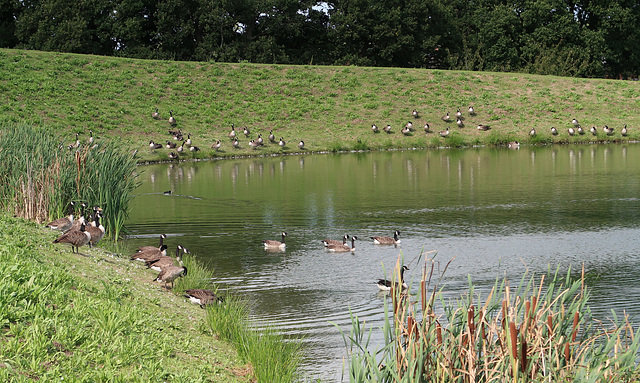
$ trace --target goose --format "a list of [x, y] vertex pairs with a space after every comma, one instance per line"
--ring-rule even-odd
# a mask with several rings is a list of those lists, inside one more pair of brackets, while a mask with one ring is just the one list
[[261, 147], [264, 143], [264, 141], [261, 134], [259, 134], [257, 139], [256, 141]]
[[151, 259], [160, 255], [166, 256], [167, 245], [163, 244], [157, 248], [151, 249], [147, 249], [143, 251], [139, 251], [130, 256], [130, 260], [145, 262], [149, 259]]
[[237, 137], [237, 135], [235, 129], [234, 124], [231, 125], [231, 130], [228, 134], [228, 137], [232, 140]]
[[579, 135], [584, 135], [585, 133], [584, 129], [579, 125], [578, 125], [576, 130]]
[[398, 286], [401, 286], [402, 290], [408, 290], [408, 285], [404, 281], [404, 272], [408, 270], [408, 267], [403, 265], [400, 271], [400, 282], [395, 282], [385, 279], [379, 279], [375, 282], [381, 291], [390, 291], [392, 287], [396, 290]]
[[216, 293], [210, 290], [202, 289], [186, 289], [185, 292], [184, 297], [189, 299], [191, 303], [198, 304], [202, 308], [208, 305], [216, 303], [220, 304], [224, 302], [224, 299], [216, 294]]
[[250, 146], [255, 149], [256, 148], [260, 145], [259, 144], [253, 140], [252, 139], [249, 143]]
[[462, 113], [460, 109], [457, 109], [457, 111], [455, 115], [457, 119], [462, 119]]
[[175, 117], [173, 117], [172, 112], [173, 114], [172, 110], [170, 110], [170, 115], [169, 120], [168, 120], [170, 125], [174, 126], [177, 123]]
[[406, 126], [401, 129], [401, 133], [406, 136], [406, 135], [410, 135], [411, 133], [411, 129]]
[[77, 132], [75, 135], [76, 139], [74, 145], [73, 143], [73, 148], [79, 148], [81, 145], [78, 137], [79, 135]]
[[405, 127], [409, 129], [411, 131], [413, 131], [413, 125], [411, 121], [408, 121], [405, 125]]
[[74, 220], [70, 228], [65, 231], [65, 233], [74, 230], [76, 231], [79, 230], [80, 226], [85, 223], [84, 212], [84, 211], [87, 207], [87, 203], [81, 202], [83, 203], [80, 203], [77, 216], [79, 217], [78, 219]]
[[555, 127], [551, 127], [550, 132], [551, 130], [551, 134], [555, 136], [556, 135], [558, 135], [558, 132], [556, 128]]
[[163, 145], [161, 144], [155, 143], [155, 142], [151, 140], [149, 143], [149, 148], [155, 151], [157, 149], [159, 149], [163, 147]]
[[462, 128], [464, 125], [464, 123], [462, 119], [458, 117], [456, 119], [456, 123], [458, 127]]
[[590, 129], [590, 134], [591, 132], [593, 136], [596, 136], [597, 134], [597, 128], [594, 126], [593, 125]]
[[423, 128], [425, 132], [425, 133], [429, 133], [431, 132], [430, 125], [427, 123], [426, 122]]
[[447, 137], [450, 133], [449, 129], [447, 126], [446, 130], [438, 132], [440, 133], [438, 134], [442, 137]]
[[232, 142], [232, 146], [235, 148], [239, 148], [239, 142], [237, 138], [238, 137], [235, 137]]
[[442, 120], [446, 122], [450, 122], [451, 120], [451, 118], [449, 112], [447, 112], [445, 116], [442, 117]]
[[628, 131], [626, 123], [623, 128], [621, 130], [621, 135], [625, 137], [628, 135]]
[[303, 140], [301, 140], [298, 144], [298, 148], [302, 150], [303, 148], [304, 150], [305, 145]]
[[578, 120], [574, 118], [572, 120], [572, 124], [577, 127], [579, 124]]
[[62, 217], [48, 223], [44, 226], [50, 228], [54, 230], [65, 231], [71, 228], [74, 221], [74, 215], [73, 206], [76, 204], [72, 201], [71, 201], [68, 208], [68, 216]]
[[531, 128], [530, 132], [529, 130], [529, 135], [532, 137], [536, 136], [536, 130], [535, 128]]
[[568, 133], [570, 136], [574, 136], [575, 134], [575, 129], [573, 127], [569, 127], [571, 128], [568, 128]]
[[246, 138], [247, 137], [250, 135], [250, 130], [246, 127], [243, 128], [243, 132]]
[[379, 129], [378, 127], [375, 123], [373, 124], [372, 124], [371, 128], [374, 134], [375, 133], [379, 133]]
[[179, 277], [187, 275], [187, 267], [183, 266], [182, 267], [175, 266], [171, 267], [167, 267], [163, 269], [157, 277], [151, 281], [156, 281], [164, 284], [165, 289], [167, 289], [167, 283], [171, 282], [171, 288], [173, 288], [175, 279]]
[[175, 142], [169, 141], [165, 141], [168, 143], [164, 146], [168, 149], [173, 149], [177, 147], [177, 144]]
[[390, 134], [392, 129], [390, 125], [386, 125], [383, 129], [387, 134]]
[[174, 159], [178, 159], [178, 154], [174, 152], [170, 152], [168, 156], [170, 160], [171, 159], [174, 160]]
[[268, 136], [268, 140], [273, 143], [274, 141], [275, 143], [275, 137], [273, 133], [272, 132], [271, 130]]
[[475, 115], [475, 110], [473, 106], [469, 106], [468, 111], [469, 114], [471, 115]]
[[370, 237], [376, 245], [398, 244], [401, 242], [398, 238], [399, 234], [401, 233], [397, 230], [394, 231], [394, 235], [393, 237], [383, 236], [378, 236]]
[[151, 116], [153, 117], [151, 118], [158, 120], [156, 119], [160, 119], [160, 115], [158, 111], [158, 108], [155, 108], [155, 112], [152, 112]]
[[490, 130], [490, 126], [488, 125], [480, 124], [477, 126], [477, 130], [483, 131], [487, 131]]
[[322, 241], [324, 247], [328, 247], [330, 245], [341, 245], [346, 244], [347, 239], [348, 241], [349, 235], [347, 234], [345, 234], [342, 240], [324, 239]]
[[163, 246], [164, 243], [163, 242], [167, 237], [167, 235], [165, 234], [161, 234], [160, 236], [159, 245], [157, 246], [142, 246], [138, 247], [138, 251], [156, 250]]
[[610, 128], [606, 125], [604, 125], [603, 130], [608, 136], [609, 134], [609, 136], [614, 134], [614, 128]]
[[88, 225], [86, 225], [86, 231], [88, 231], [91, 236], [89, 243], [89, 247], [93, 247], [104, 237], [105, 233], [105, 229], [103, 225], [99, 221], [103, 216], [99, 210], [95, 215], [93, 221]]
[[192, 145], [192, 140], [190, 138], [190, 134], [188, 134], [188, 137], [186, 141], [185, 140], [185, 145], [190, 146]]
[[357, 236], [351, 236], [351, 246], [350, 246], [346, 244], [334, 245], [336, 244], [331, 244], [327, 246], [327, 250], [330, 252], [355, 252], [355, 240], [357, 240]]
[[89, 145], [93, 144], [94, 143], [94, 139], [92, 130], [90, 130], [90, 136], [88, 140]]
[[185, 142], [183, 141], [181, 145], [176, 149], [178, 153], [182, 153], [184, 150], [184, 146]]
[[78, 230], [71, 230], [55, 239], [52, 243], [67, 243], [71, 244], [72, 248], [73, 253], [75, 247], [77, 253], [79, 254], [79, 247], [83, 246], [88, 244], [91, 239], [91, 235], [86, 229], [86, 225], [82, 222]]
[[[146, 266], [151, 269], [155, 271], [161, 272], [165, 268], [175, 266], [174, 258], [170, 256], [166, 255], [157, 255], [156, 257], [151, 257], [145, 261]], [[175, 258], [180, 263], [180, 253], [185, 249], [181, 245], [177, 245], [176, 249]]]
[[180, 130], [176, 131], [173, 131], [169, 130], [169, 134], [171, 134], [173, 138], [173, 140], [178, 141], [183, 141], [183, 135], [181, 131]]
[[512, 141], [514, 142], [509, 142], [507, 146], [508, 146], [508, 148], [514, 149], [518, 149], [520, 145], [518, 141]]
[[196, 152], [200, 151], [200, 148], [197, 146], [192, 146], [188, 149], [192, 152]]
[[287, 236], [287, 232], [282, 232], [281, 235], [282, 237], [282, 241], [272, 240], [264, 240], [262, 241], [264, 245], [265, 249], [286, 249], [285, 238]]
[[283, 139], [283, 137], [281, 137], [278, 143], [278, 145], [282, 148], [284, 148], [286, 144], [286, 143]]
[[218, 151], [221, 147], [221, 142], [220, 140], [216, 140], [218, 141], [212, 145], [212, 148], [216, 151]]
[[417, 110], [415, 109], [413, 109], [412, 114], [413, 117], [415, 118], [419, 118], [419, 114]]

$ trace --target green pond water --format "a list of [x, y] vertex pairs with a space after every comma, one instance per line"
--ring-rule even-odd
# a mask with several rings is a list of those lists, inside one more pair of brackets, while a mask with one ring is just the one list
[[[447, 149], [272, 157], [152, 165], [140, 167], [140, 184], [128, 224], [133, 244], [157, 244], [159, 234], [166, 233], [169, 248], [182, 244], [215, 270], [214, 284], [233, 293], [247, 296], [254, 302], [253, 317], [257, 323], [273, 323], [293, 337], [304, 336], [306, 345], [305, 374], [328, 382], [341, 381], [345, 345], [335, 325], [349, 333], [351, 312], [375, 328], [382, 325], [385, 299], [373, 281], [390, 274], [400, 254], [410, 269], [404, 278], [418, 284], [425, 255], [436, 256], [440, 270], [451, 260], [441, 282], [447, 297], [456, 298], [467, 291], [469, 275], [479, 289], [489, 289], [498, 277], [507, 276], [516, 286], [525, 271], [540, 273], [550, 268], [577, 271], [584, 265], [592, 295], [590, 305], [595, 316], [605, 320], [612, 309], [637, 316], [640, 310], [640, 144], [533, 147], [522, 146], [519, 150], [482, 148], [458, 150]], [[358, 236], [355, 253], [328, 253], [320, 241], [325, 238], [340, 239], [345, 233]], [[265, 252], [262, 239], [279, 239], [282, 231], [288, 232], [285, 252]], [[370, 236], [389, 235], [399, 229], [401, 242], [397, 247], [373, 245]], [[374, 344], [382, 345], [381, 333], [374, 334]]]

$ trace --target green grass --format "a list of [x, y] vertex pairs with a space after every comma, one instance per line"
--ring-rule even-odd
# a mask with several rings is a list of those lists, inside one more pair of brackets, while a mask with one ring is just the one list
[[[182, 159], [258, 155], [300, 152], [295, 144], [302, 138], [307, 146], [303, 153], [424, 147], [490, 145], [497, 140], [491, 134], [526, 143], [623, 141], [640, 139], [640, 116], [632, 112], [640, 106], [640, 86], [637, 82], [597, 79], [580, 79], [507, 73], [356, 67], [298, 66], [159, 61], [2, 49], [0, 53], [0, 121], [44, 125], [56, 131], [67, 145], [75, 140], [75, 132], [84, 143], [91, 128], [98, 141], [108, 139], [138, 150], [138, 161], [168, 160], [167, 148], [152, 153], [147, 146], [150, 140], [162, 143], [169, 139], [167, 118], [171, 109], [178, 121], [177, 128], [189, 134], [202, 151], [181, 155]], [[617, 129], [615, 136], [570, 138], [566, 131], [575, 116], [585, 127], [609, 125]], [[286, 150], [270, 143], [254, 151], [247, 143], [261, 132], [265, 138], [270, 130], [288, 142]], [[227, 134], [233, 122], [237, 128], [247, 126], [252, 130], [249, 138], [241, 137], [241, 149], [232, 149]], [[429, 121], [434, 133], [449, 127], [461, 135], [458, 141], [449, 143], [435, 133], [425, 134], [420, 127]], [[439, 119], [447, 112], [454, 113], [459, 107], [463, 112], [465, 125], [462, 129]], [[399, 130], [408, 121], [414, 108], [420, 112], [413, 136], [403, 136]], [[381, 127], [391, 123], [394, 134], [373, 134], [370, 129], [372, 122]], [[623, 124], [628, 124], [631, 134], [625, 139], [618, 133]], [[474, 128], [479, 124], [490, 124], [491, 132], [481, 132]], [[537, 127], [539, 138], [528, 140], [530, 127]], [[219, 138], [224, 144], [216, 153], [210, 147]], [[153, 120], [150, 116], [158, 106], [162, 120]], [[476, 107], [477, 115], [469, 116], [466, 112], [469, 105]], [[553, 138], [548, 130], [555, 125], [561, 133]]]

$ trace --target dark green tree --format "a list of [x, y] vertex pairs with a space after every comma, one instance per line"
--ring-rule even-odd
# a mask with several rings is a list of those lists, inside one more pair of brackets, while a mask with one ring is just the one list
[[21, 9], [19, 0], [0, 0], [0, 47], [9, 48], [15, 47], [18, 43], [18, 39], [15, 33], [16, 21], [19, 15], [19, 10]]

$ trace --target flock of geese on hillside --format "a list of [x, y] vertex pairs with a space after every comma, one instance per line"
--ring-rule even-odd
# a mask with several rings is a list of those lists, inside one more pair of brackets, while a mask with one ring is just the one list
[[[71, 245], [73, 253], [79, 253], [79, 248], [86, 245], [93, 247], [102, 239], [106, 231], [100, 220], [103, 216], [102, 209], [97, 206], [93, 207], [88, 222], [84, 216], [87, 205], [83, 203], [78, 203], [71, 201], [69, 207], [68, 215], [48, 223], [45, 227], [64, 232], [52, 243], [66, 243]], [[167, 235], [161, 234], [159, 246], [142, 246], [129, 258], [133, 261], [144, 262], [149, 269], [160, 272], [153, 280], [164, 284], [166, 290], [170, 284], [172, 289], [174, 281], [178, 278], [187, 275], [187, 267], [182, 265], [181, 256], [190, 252], [181, 245], [177, 245], [175, 259], [167, 254], [167, 245], [162, 244]], [[203, 307], [209, 304], [220, 303], [224, 300], [214, 292], [206, 289], [189, 289], [185, 291], [185, 295], [190, 301]], [[77, 215], [75, 213], [75, 206], [79, 206]], [[78, 215], [78, 219], [73, 218]]]

